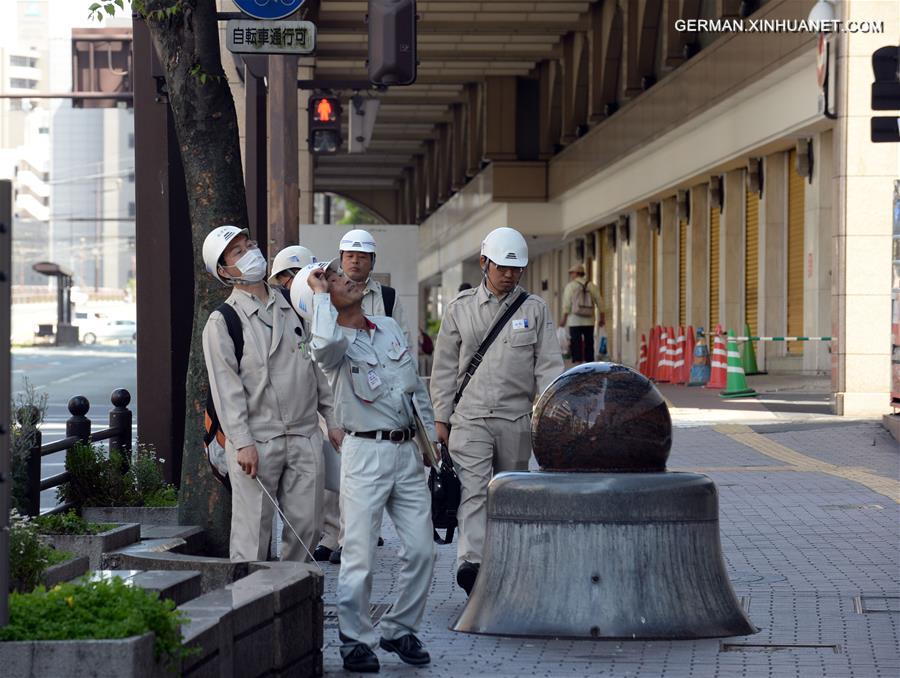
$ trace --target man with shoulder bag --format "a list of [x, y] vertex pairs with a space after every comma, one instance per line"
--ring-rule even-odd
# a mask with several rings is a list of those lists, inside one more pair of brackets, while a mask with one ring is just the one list
[[[587, 279], [584, 265], [580, 262], [575, 264], [569, 269], [570, 281], [564, 289], [562, 304], [563, 311], [561, 326], [568, 327], [570, 351], [573, 363], [593, 362], [594, 358], [594, 346], [595, 308], [598, 313], [601, 306], [601, 299], [599, 290], [595, 284]], [[596, 322], [598, 328], [604, 325], [602, 313], [600, 313]]]
[[446, 307], [436, 342], [431, 384], [438, 438], [449, 447], [462, 487], [458, 516], [459, 528], [457, 583], [470, 595], [478, 573], [485, 539], [487, 486], [494, 472], [527, 470], [531, 452], [531, 411], [534, 398], [564, 370], [552, 316], [544, 300], [521, 289], [518, 283], [528, 262], [528, 246], [520, 232], [506, 227], [493, 230], [482, 243], [480, 262], [484, 279], [479, 287], [460, 292]]

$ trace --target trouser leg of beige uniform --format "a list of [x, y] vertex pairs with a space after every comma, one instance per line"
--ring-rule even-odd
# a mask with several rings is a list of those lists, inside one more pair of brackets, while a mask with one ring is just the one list
[[464, 419], [455, 415], [451, 419], [451, 428], [449, 448], [461, 485], [461, 499], [458, 514], [459, 530], [457, 568], [464, 562], [481, 563], [486, 527], [486, 508], [487, 486], [493, 474], [506, 471], [527, 471], [531, 451], [530, 428], [530, 416], [526, 415], [514, 421], [497, 418]]
[[434, 551], [430, 510], [430, 498], [424, 476], [424, 467], [417, 447], [414, 442], [394, 443], [347, 436], [342, 445], [341, 482], [345, 528], [341, 567], [338, 579], [337, 603], [340, 632], [343, 641], [342, 654], [346, 654], [356, 643], [363, 643], [374, 649], [378, 643], [378, 635], [371, 622], [369, 605], [372, 583], [372, 567], [384, 508], [394, 521], [401, 543], [400, 557], [401, 565], [398, 580], [399, 595], [390, 614], [382, 618], [381, 629], [384, 637], [390, 639], [418, 631], [433, 575]]
[[322, 454], [323, 438], [317, 429], [311, 437], [296, 435], [286, 436], [287, 446], [286, 462], [278, 486], [277, 500], [282, 511], [304, 543], [299, 543], [292, 530], [285, 524], [282, 531], [281, 560], [304, 562], [310, 559], [307, 549], [311, 551], [315, 548], [322, 511], [322, 497], [324, 489], [324, 462]]
[[339, 502], [340, 498], [340, 493], [328, 490], [324, 490], [323, 523], [322, 537], [319, 543], [329, 549], [334, 550], [338, 548], [343, 538], [343, 532], [341, 522], [340, 506]]
[[[246, 474], [237, 463], [237, 451], [231, 443], [226, 441], [226, 456], [232, 490], [232, 512], [230, 542], [230, 559], [234, 561], [254, 561], [266, 559], [271, 533], [274, 508], [256, 481]], [[282, 436], [265, 443], [255, 442], [259, 458], [258, 478], [273, 497], [276, 496], [278, 483], [285, 465], [287, 448], [286, 437]]]

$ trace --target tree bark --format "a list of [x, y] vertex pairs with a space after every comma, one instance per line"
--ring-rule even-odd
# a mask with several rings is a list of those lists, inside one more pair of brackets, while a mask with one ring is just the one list
[[[156, 52], [163, 67], [186, 179], [194, 262], [193, 309], [193, 326], [187, 375], [185, 431], [179, 504], [179, 519], [182, 524], [198, 525], [205, 528], [209, 555], [228, 556], [231, 506], [230, 498], [208, 468], [203, 446], [204, 423], [203, 419], [208, 383], [202, 348], [202, 331], [209, 315], [225, 297], [227, 290], [204, 270], [202, 247], [205, 237], [212, 229], [225, 224], [247, 227], [248, 220], [237, 119], [234, 103], [221, 63], [215, 0], [147, 0], [142, 8]], [[180, 11], [162, 17], [156, 12], [177, 5]]]

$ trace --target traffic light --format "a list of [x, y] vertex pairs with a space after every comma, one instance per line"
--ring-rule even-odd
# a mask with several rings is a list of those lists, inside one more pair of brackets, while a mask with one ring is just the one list
[[311, 152], [317, 154], [327, 154], [336, 153], [340, 148], [342, 142], [341, 127], [342, 107], [340, 101], [336, 96], [324, 94], [315, 94], [310, 97], [308, 106], [309, 120], [309, 147]]
[[369, 82], [378, 85], [410, 85], [415, 82], [417, 70], [416, 11], [415, 0], [368, 0], [368, 65]]
[[[876, 110], [887, 110], [900, 112], [900, 46], [887, 46], [874, 51], [872, 58], [872, 64], [875, 80], [872, 85], [871, 98], [871, 109]], [[876, 142], [900, 142], [900, 118], [895, 112], [895, 116], [876, 116], [871, 119], [871, 141]]]

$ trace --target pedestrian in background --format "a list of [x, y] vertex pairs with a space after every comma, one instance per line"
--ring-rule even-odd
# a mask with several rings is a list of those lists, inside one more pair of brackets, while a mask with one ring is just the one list
[[562, 304], [563, 313], [560, 325], [567, 327], [569, 332], [569, 350], [573, 363], [593, 362], [594, 358], [594, 328], [603, 326], [603, 319], [600, 310], [602, 304], [599, 290], [593, 282], [587, 280], [584, 265], [580, 262], [573, 265], [569, 270], [570, 281], [564, 289]]
[[[457, 584], [470, 594], [480, 567], [485, 536], [487, 485], [495, 472], [527, 470], [531, 453], [531, 414], [533, 399], [564, 370], [553, 318], [544, 300], [518, 287], [529, 258], [525, 237], [512, 228], [500, 228], [490, 232], [482, 243], [480, 262], [484, 277], [479, 287], [460, 292], [446, 307], [436, 342], [431, 388], [438, 438], [448, 446], [463, 489], [458, 513], [459, 533], [457, 561]], [[482, 344], [495, 325], [500, 332], [487, 348]]]
[[[337, 418], [347, 434], [341, 450], [341, 495], [345, 530], [337, 593], [338, 619], [344, 668], [354, 671], [377, 672], [380, 664], [373, 650], [376, 646], [399, 655], [401, 660], [412, 665], [429, 664], [430, 657], [417, 636], [433, 575], [434, 549], [429, 493], [425, 480], [422, 454], [414, 441], [416, 411], [426, 428], [429, 440], [436, 441], [431, 404], [405, 335], [398, 323], [387, 316], [367, 316], [361, 307], [366, 287], [339, 273], [335, 262], [314, 264], [300, 272], [291, 291], [293, 304], [311, 325], [313, 356], [328, 377], [335, 396]], [[381, 639], [371, 623], [370, 595], [376, 546], [385, 508], [394, 523], [401, 542], [398, 599], [380, 621]]]
[[[267, 262], [246, 229], [224, 226], [214, 229], [204, 241], [203, 258], [207, 271], [223, 284], [234, 287], [226, 302], [210, 315], [203, 332], [203, 347], [211, 394], [226, 441], [225, 449], [232, 492], [232, 519], [230, 541], [230, 558], [235, 561], [265, 560], [268, 552], [274, 508], [259, 483], [274, 497], [299, 536], [301, 544], [286, 525], [283, 534], [282, 560], [305, 561], [320, 528], [323, 481], [322, 439], [317, 412], [325, 418], [333, 444], [339, 445], [343, 434], [334, 415], [332, 393], [321, 370], [313, 362], [303, 337], [300, 320], [287, 299], [264, 282]], [[243, 346], [240, 361], [226, 321], [226, 313], [239, 323]]]

